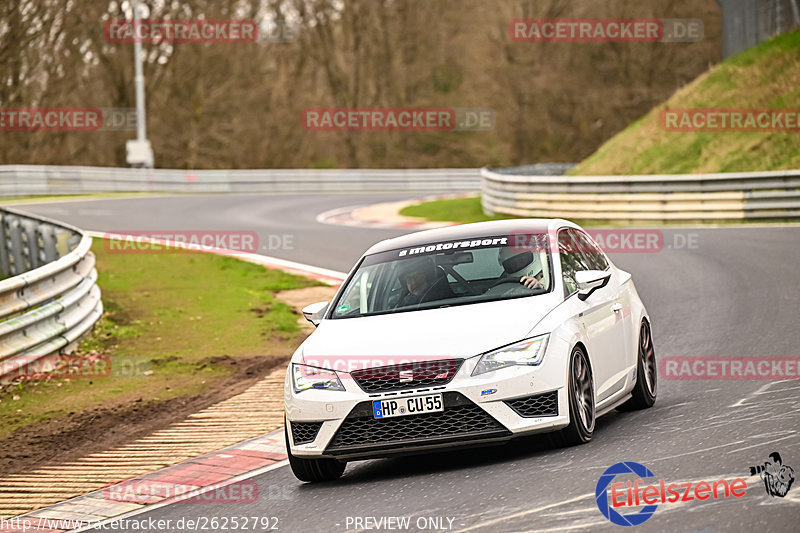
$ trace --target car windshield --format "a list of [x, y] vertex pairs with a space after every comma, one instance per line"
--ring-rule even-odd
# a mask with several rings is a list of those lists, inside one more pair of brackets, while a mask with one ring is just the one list
[[[365, 257], [354, 274], [350, 278], [334, 305], [330, 318], [346, 318], [426, 309], [538, 295], [551, 291], [551, 264], [546, 233], [526, 235], [526, 247], [510, 246], [508, 237], [484, 237], [467, 240], [437, 242], [372, 254]], [[516, 234], [514, 242], [522, 242]]]

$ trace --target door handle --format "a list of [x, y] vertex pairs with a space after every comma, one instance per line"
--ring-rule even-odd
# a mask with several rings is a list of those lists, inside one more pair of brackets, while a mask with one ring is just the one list
[[613, 304], [611, 308], [613, 312], [617, 313], [617, 312], [621, 311], [623, 307], [621, 303], [617, 302], [618, 303]]

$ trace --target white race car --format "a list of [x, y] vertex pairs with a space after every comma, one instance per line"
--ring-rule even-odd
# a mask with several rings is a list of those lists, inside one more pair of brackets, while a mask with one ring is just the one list
[[628, 272], [617, 269], [581, 227], [562, 219], [528, 219], [469, 224], [420, 232], [380, 242], [362, 256], [332, 300], [307, 306], [303, 315], [318, 327], [294, 353], [285, 380], [286, 441], [290, 464], [296, 477], [306, 482], [340, 478], [348, 461], [455, 447], [500, 443], [521, 435], [550, 431], [560, 445], [587, 443], [592, 437], [596, 417], [614, 409], [639, 409], [652, 406], [656, 398], [657, 370], [649, 319]]

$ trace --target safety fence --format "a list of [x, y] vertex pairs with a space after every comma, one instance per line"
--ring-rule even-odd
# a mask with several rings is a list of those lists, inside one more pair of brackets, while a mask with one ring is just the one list
[[800, 219], [800, 170], [733, 173], [672, 175], [594, 176], [561, 176], [523, 175], [485, 168], [481, 170], [482, 180], [482, 203], [484, 211], [523, 217], [532, 217], [604, 220], [619, 222], [718, 222], [744, 220], [775, 220]]
[[762, 42], [775, 35], [800, 27], [800, 0], [716, 0], [721, 7], [723, 31], [723, 59], [730, 57]]
[[227, 170], [185, 170], [33, 165], [0, 165], [0, 197], [60, 194], [119, 192], [183, 192], [190, 193], [263, 192], [267, 193], [348, 192], [366, 191], [389, 192], [421, 191], [454, 192], [477, 191], [480, 187], [479, 169], [364, 169], [351, 170], [329, 169]]
[[71, 352], [81, 337], [89, 331], [102, 314], [103, 308], [100, 291], [96, 284], [97, 278], [94, 255], [90, 250], [92, 239], [76, 228], [62, 223], [8, 209], [0, 209], [0, 224], [2, 228], [2, 240], [0, 244], [0, 271], [5, 278], [0, 283], [0, 382], [27, 373], [32, 368], [44, 368], [60, 355]]

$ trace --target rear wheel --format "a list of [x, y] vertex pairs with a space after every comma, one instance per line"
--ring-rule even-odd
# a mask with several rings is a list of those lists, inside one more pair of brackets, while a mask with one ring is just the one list
[[581, 347], [577, 346], [573, 349], [570, 359], [569, 377], [567, 391], [570, 421], [569, 425], [553, 435], [554, 442], [560, 446], [567, 446], [581, 444], [591, 441], [595, 424], [595, 407], [593, 377], [587, 356]]
[[652, 341], [651, 331], [649, 325], [646, 320], [643, 320], [640, 331], [639, 346], [638, 345], [637, 378], [636, 383], [633, 390], [631, 399], [617, 408], [622, 411], [638, 410], [651, 407], [655, 402], [657, 391], [657, 363]]
[[287, 452], [291, 468], [294, 474], [300, 481], [311, 482], [332, 481], [340, 478], [346, 468], [346, 463], [333, 459], [326, 458], [312, 459], [294, 456], [291, 452], [288, 436], [288, 424], [285, 424], [285, 437]]

